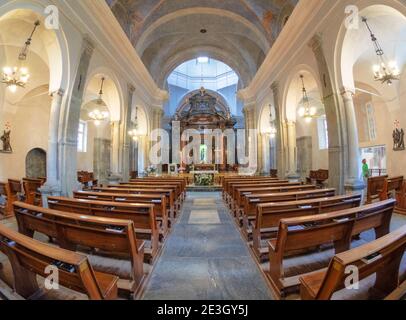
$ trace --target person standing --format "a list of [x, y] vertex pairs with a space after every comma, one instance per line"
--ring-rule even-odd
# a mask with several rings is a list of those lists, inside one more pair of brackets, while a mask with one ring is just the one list
[[368, 160], [364, 159], [362, 161], [362, 176], [366, 185], [367, 181], [367, 179], [368, 179], [370, 175], [369, 170], [369, 165], [368, 167], [367, 161]]

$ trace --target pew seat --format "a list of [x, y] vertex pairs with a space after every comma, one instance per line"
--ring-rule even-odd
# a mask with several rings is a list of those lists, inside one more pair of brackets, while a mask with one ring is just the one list
[[[301, 277], [301, 298], [304, 300], [330, 300], [337, 291], [344, 290], [350, 292], [354, 291], [350, 289], [345, 289], [345, 279], [349, 276], [348, 268], [356, 268], [360, 280], [368, 279], [372, 275], [376, 276], [368, 283], [373, 283], [373, 286], [369, 288], [368, 298], [373, 299], [384, 299], [398, 289], [399, 281], [399, 271], [402, 259], [404, 255], [406, 247], [406, 225], [399, 229], [374, 241], [351, 250], [336, 254], [332, 260], [328, 268], [312, 274]], [[359, 286], [366, 284], [360, 281]]]
[[[54, 247], [43, 243], [16, 232], [0, 224], [0, 251], [7, 257], [8, 261], [1, 264], [0, 276], [4, 282], [8, 285], [19, 295], [25, 299], [37, 300], [50, 299], [83, 299], [83, 293], [88, 299], [101, 300], [107, 299], [112, 300], [117, 298], [117, 290], [118, 277], [106, 273], [94, 271], [92, 266], [86, 256], [81, 254]], [[59, 270], [59, 278], [60, 290], [46, 290], [43, 285], [43, 278], [49, 276], [45, 269], [51, 264]], [[42, 278], [42, 284], [37, 281]]]

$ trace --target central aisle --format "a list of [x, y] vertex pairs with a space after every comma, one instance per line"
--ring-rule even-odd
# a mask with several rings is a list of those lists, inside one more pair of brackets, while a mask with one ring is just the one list
[[144, 294], [144, 299], [165, 300], [268, 300], [272, 299], [272, 294], [240, 234], [224, 206], [220, 193], [196, 193], [188, 193], [181, 217], [168, 239], [163, 252], [154, 269]]

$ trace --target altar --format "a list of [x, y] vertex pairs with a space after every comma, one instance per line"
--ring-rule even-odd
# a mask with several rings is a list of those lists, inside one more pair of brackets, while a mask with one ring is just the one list
[[191, 171], [190, 174], [193, 175], [193, 181], [195, 186], [213, 186], [215, 181], [215, 175], [219, 175], [219, 172], [214, 170], [209, 170], [203, 171]]

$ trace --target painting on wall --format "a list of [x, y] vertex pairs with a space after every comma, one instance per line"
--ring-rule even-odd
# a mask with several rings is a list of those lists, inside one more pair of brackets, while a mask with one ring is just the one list
[[394, 145], [393, 150], [396, 151], [401, 151], [405, 150], [404, 133], [405, 135], [404, 129], [400, 127], [400, 123], [397, 119], [394, 124], [395, 124], [395, 128], [393, 132], [393, 141]]
[[0, 149], [0, 152], [5, 153], [12, 153], [11, 138], [11, 128], [10, 123], [7, 122], [5, 125], [5, 129], [3, 130], [3, 134], [0, 138], [0, 139], [2, 143], [2, 149]]

